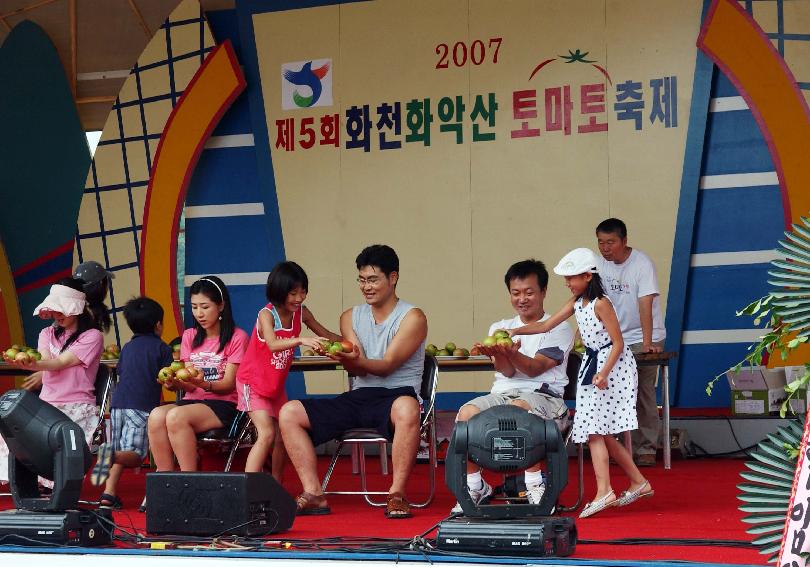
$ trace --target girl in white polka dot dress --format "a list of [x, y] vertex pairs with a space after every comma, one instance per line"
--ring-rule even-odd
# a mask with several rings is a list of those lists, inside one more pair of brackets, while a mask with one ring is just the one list
[[[635, 360], [629, 348], [624, 345], [619, 324], [613, 306], [604, 291], [597, 270], [597, 258], [590, 249], [578, 248], [565, 255], [554, 269], [555, 273], [563, 276], [573, 296], [558, 313], [541, 323], [534, 323], [512, 330], [511, 335], [522, 335], [546, 332], [575, 314], [582, 340], [587, 352], [579, 372], [573, 435], [574, 442], [588, 442], [598, 489], [593, 500], [585, 506], [579, 518], [589, 517], [609, 507], [627, 505], [643, 497], [653, 496], [654, 491], [634, 463], [630, 454], [614, 435], [637, 428], [636, 408], [637, 372]], [[630, 479], [630, 486], [618, 498], [611, 487], [609, 471], [609, 457], [613, 458]]]

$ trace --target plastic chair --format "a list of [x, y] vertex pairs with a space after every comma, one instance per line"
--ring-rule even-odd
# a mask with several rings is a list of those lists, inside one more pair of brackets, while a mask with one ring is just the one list
[[[362, 495], [368, 504], [379, 507], [385, 506], [386, 502], [375, 501], [371, 496], [387, 496], [387, 491], [368, 491], [365, 462], [365, 446], [377, 444], [380, 452], [382, 474], [388, 475], [387, 458], [387, 451], [390, 441], [373, 429], [350, 429], [337, 439], [338, 444], [322, 483], [323, 494], [348, 495]], [[420, 394], [423, 401], [420, 425], [420, 439], [427, 443], [429, 453], [428, 495], [426, 501], [409, 504], [414, 508], [424, 508], [432, 502], [435, 493], [437, 462], [437, 452], [435, 406], [435, 399], [438, 377], [438, 366], [435, 358], [426, 355]], [[345, 446], [351, 446], [353, 453], [353, 473], [360, 475], [361, 490], [357, 491], [327, 491], [328, 484], [342, 449]]]

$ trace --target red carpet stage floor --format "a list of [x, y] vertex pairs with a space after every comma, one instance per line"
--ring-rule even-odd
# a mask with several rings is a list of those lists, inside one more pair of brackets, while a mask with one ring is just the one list
[[[751, 547], [725, 546], [712, 542], [733, 541], [742, 542], [749, 541], [738, 505], [736, 484], [740, 482], [739, 472], [744, 466], [741, 460], [717, 459], [675, 460], [670, 471], [663, 470], [663, 465], [643, 470], [655, 490], [655, 495], [625, 508], [610, 509], [592, 518], [577, 521], [579, 542], [571, 559], [614, 561], [658, 561], [677, 560], [709, 563], [754, 564], [764, 565], [767, 559]], [[425, 532], [448, 515], [455, 499], [444, 484], [444, 469], [440, 467], [437, 477], [437, 495], [430, 507], [414, 511], [414, 517], [406, 520], [387, 520], [381, 509], [368, 506], [359, 496], [332, 496], [329, 500], [333, 513], [327, 516], [298, 518], [289, 532], [268, 537], [296, 542], [293, 548], [312, 549], [304, 540], [319, 540], [340, 536], [348, 538], [364, 537], [409, 539]], [[115, 514], [115, 520], [121, 526], [144, 532], [145, 515], [136, 511], [144, 495], [145, 470], [126, 471], [122, 479], [120, 494], [125, 508]], [[339, 463], [329, 487], [338, 490], [351, 490], [359, 485], [359, 479], [351, 474], [349, 457], [344, 457]], [[409, 484], [409, 495], [416, 500], [425, 494], [427, 465], [418, 464]], [[562, 504], [570, 504], [576, 496], [576, 459], [570, 459], [570, 482], [563, 495]], [[369, 470], [378, 488], [387, 489], [387, 477], [379, 476], [379, 459], [369, 456]], [[293, 470], [288, 466], [284, 481], [285, 489], [296, 495], [300, 486]], [[585, 500], [593, 494], [595, 484], [590, 463], [586, 462], [585, 477]], [[617, 493], [626, 487], [627, 481], [616, 466], [611, 466], [613, 486]], [[97, 498], [100, 490], [87, 485], [83, 495], [87, 499]], [[12, 508], [11, 497], [0, 498], [0, 508]], [[677, 545], [674, 540], [701, 540], [688, 545]], [[486, 473], [491, 483], [498, 483], [498, 476]], [[640, 543], [644, 539], [657, 540], [655, 544]], [[319, 465], [325, 469], [327, 462], [322, 458]], [[538, 557], [529, 561], [537, 564]]]

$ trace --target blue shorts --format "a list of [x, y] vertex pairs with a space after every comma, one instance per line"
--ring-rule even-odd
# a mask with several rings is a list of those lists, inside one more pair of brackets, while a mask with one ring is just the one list
[[315, 446], [336, 438], [349, 429], [360, 428], [368, 428], [373, 429], [390, 440], [393, 439], [393, 429], [390, 419], [391, 408], [396, 399], [403, 396], [417, 398], [413, 388], [409, 387], [390, 388], [375, 387], [361, 388], [343, 393], [334, 398], [321, 398], [300, 400], [307, 414], [310, 424], [309, 434]]
[[148, 445], [147, 424], [149, 412], [133, 409], [111, 408], [111, 429], [114, 451], [131, 451], [137, 453], [141, 458], [145, 458], [148, 452]]

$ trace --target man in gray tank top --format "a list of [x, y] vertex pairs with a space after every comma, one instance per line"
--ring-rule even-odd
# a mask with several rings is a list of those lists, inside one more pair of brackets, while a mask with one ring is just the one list
[[373, 245], [364, 249], [357, 257], [358, 281], [366, 303], [347, 310], [341, 315], [340, 325], [342, 337], [355, 345], [354, 352], [331, 355], [354, 377], [350, 391], [331, 399], [312, 399], [291, 401], [284, 405], [278, 418], [286, 449], [302, 483], [303, 491], [297, 498], [297, 514], [302, 515], [328, 514], [330, 510], [318, 479], [315, 446], [332, 439], [353, 428], [372, 428], [392, 440], [393, 479], [389, 491], [386, 514], [390, 519], [411, 517], [409, 504], [405, 496], [405, 486], [413, 465], [419, 444], [420, 407], [417, 397], [422, 381], [427, 321], [421, 310], [399, 299], [395, 293], [399, 275], [399, 260], [394, 250], [386, 245]]

